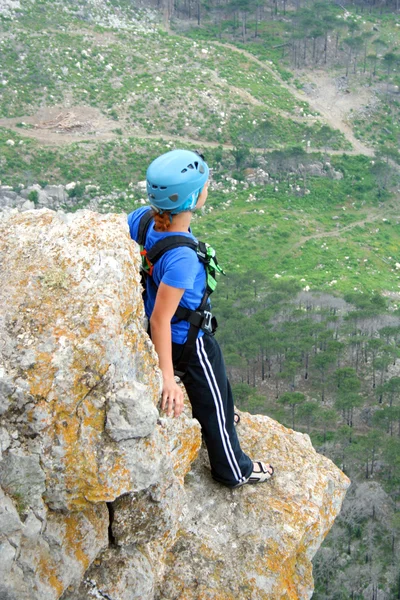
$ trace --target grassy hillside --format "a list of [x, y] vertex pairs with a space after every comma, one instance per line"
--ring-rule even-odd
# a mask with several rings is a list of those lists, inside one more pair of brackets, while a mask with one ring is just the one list
[[[150, 19], [152, 13], [133, 12], [138, 20], [130, 21], [131, 3], [121, 1], [115, 15], [123, 14], [124, 18], [118, 27], [108, 28], [103, 25], [108, 20], [77, 9], [63, 10], [62, 3], [39, 2], [31, 5], [27, 1], [21, 17], [16, 21], [3, 21], [0, 70], [0, 116], [7, 118], [33, 116], [40, 107], [63, 105], [70, 106], [85, 105], [99, 109], [103, 115], [115, 120], [115, 129], [126, 135], [146, 134], [186, 136], [196, 140], [232, 144], [242, 131], [254, 130], [264, 123], [269, 123], [267, 146], [274, 147], [304, 143], [310, 139], [315, 140], [315, 147], [323, 147], [317, 136], [322, 124], [303, 117], [297, 121], [290, 117], [309, 113], [306, 102], [295, 99], [270, 71], [261, 72], [258, 65], [238, 56], [236, 52], [210, 43], [203, 45], [179, 36], [169, 35]], [[337, 149], [349, 147], [340, 134], [332, 132], [331, 147]], [[265, 140], [254, 135], [251, 145], [265, 147]]]

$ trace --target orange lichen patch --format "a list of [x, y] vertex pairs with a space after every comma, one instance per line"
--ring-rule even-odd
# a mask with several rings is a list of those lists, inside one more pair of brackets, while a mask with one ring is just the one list
[[90, 563], [90, 559], [83, 547], [85, 540], [82, 534], [80, 519], [75, 514], [70, 514], [65, 517], [66, 532], [65, 541], [67, 552], [75, 557], [78, 562], [82, 564], [85, 571]]
[[92, 506], [84, 511], [77, 513], [71, 513], [62, 517], [64, 525], [64, 536], [63, 545], [67, 553], [78, 561], [82, 567], [82, 573], [87, 569], [93, 557], [92, 547], [88, 546], [87, 535], [87, 529], [90, 522], [90, 529], [96, 532], [96, 537], [101, 540], [103, 537], [105, 541], [108, 534], [108, 512], [105, 507], [103, 511], [100, 506], [94, 507]]
[[[93, 403], [90, 399], [86, 399], [81, 405], [78, 410], [78, 415], [82, 420], [82, 425], [87, 428], [91, 428], [98, 432], [102, 432], [104, 428], [105, 416], [105, 408], [99, 408], [93, 404]], [[98, 439], [98, 436], [95, 437]]]
[[[274, 588], [277, 592], [272, 594], [271, 599], [279, 597], [285, 600], [298, 600], [299, 596], [299, 591], [298, 586], [299, 582], [298, 571], [298, 554], [289, 560], [281, 564], [281, 568], [280, 575]], [[313, 581], [311, 577], [309, 581], [307, 575], [310, 573], [302, 573], [301, 580], [301, 584], [306, 588], [311, 589]], [[285, 595], [282, 597], [282, 590], [285, 590]]]
[[27, 371], [26, 376], [30, 388], [30, 392], [33, 396], [37, 396], [43, 398], [49, 394], [53, 385], [53, 381], [56, 371], [55, 367], [52, 364], [52, 354], [45, 352], [37, 352], [36, 357], [36, 361], [33, 367]]
[[[122, 458], [115, 456], [113, 466], [108, 465], [106, 474], [99, 472], [99, 458], [97, 449], [101, 447], [105, 416], [105, 408], [97, 409], [88, 398], [81, 406], [79, 410], [66, 415], [64, 407], [59, 407], [58, 414], [54, 424], [56, 435], [64, 448], [65, 482], [66, 486], [69, 491], [69, 507], [73, 510], [82, 509], [88, 506], [88, 502], [110, 501], [130, 488], [130, 472], [126, 467]], [[82, 427], [86, 428], [82, 439]], [[85, 414], [83, 418], [79, 416], [79, 412]]]
[[159, 427], [159, 431], [164, 438], [166, 447], [168, 447], [174, 473], [182, 484], [184, 478], [190, 470], [193, 462], [197, 457], [201, 447], [201, 433], [199, 425], [195, 421], [182, 417], [178, 420], [169, 420], [166, 426]]
[[192, 428], [190, 432], [186, 431], [187, 435], [181, 438], [181, 444], [178, 451], [172, 455], [173, 461], [173, 467], [175, 474], [182, 481], [189, 471], [193, 462], [197, 458], [201, 445], [201, 434], [198, 428]]
[[96, 503], [100, 501], [113, 501], [117, 497], [129, 491], [132, 486], [132, 478], [131, 473], [122, 457], [115, 455], [111, 458], [111, 465], [110, 462], [97, 472], [97, 484], [89, 486], [85, 491], [85, 497], [89, 502]]
[[40, 555], [36, 572], [37, 578], [54, 589], [58, 598], [64, 590], [64, 586], [57, 574], [59, 571], [57, 564], [54, 560], [50, 555], [47, 550]]

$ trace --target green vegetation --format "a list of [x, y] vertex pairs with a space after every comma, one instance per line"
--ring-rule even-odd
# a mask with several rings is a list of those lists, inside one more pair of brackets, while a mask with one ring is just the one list
[[[9, 130], [0, 128], [0, 146], [2, 150], [0, 157], [0, 177], [3, 183], [16, 187], [21, 183], [28, 186], [34, 183], [39, 183], [45, 178], [48, 183], [66, 184], [72, 181], [79, 181], [86, 184], [98, 184], [104, 194], [115, 190], [126, 190], [130, 182], [143, 179], [149, 157], [162, 151], [166, 147], [157, 141], [143, 141], [135, 139], [124, 139], [113, 142], [103, 143], [81, 142], [65, 146], [53, 147], [39, 145], [36, 141], [20, 137]], [[6, 141], [10, 139], [15, 142], [15, 146], [7, 146]], [[80, 195], [84, 194], [81, 189]]]
[[[309, 110], [306, 102], [296, 100], [270, 71], [226, 48], [222, 52], [219, 46], [210, 44], [203, 46], [182, 37], [166, 35], [153, 24], [147, 30], [137, 23], [125, 31], [114, 31], [111, 36], [105, 28], [95, 32], [78, 20], [73, 32], [54, 29], [49, 20], [47, 29], [34, 26], [34, 19], [43, 16], [33, 10], [14, 25], [13, 36], [5, 36], [1, 46], [2, 80], [0, 98], [0, 117], [19, 117], [32, 114], [44, 103], [50, 106], [63, 104], [66, 98], [75, 105], [83, 104], [101, 110], [104, 115], [120, 123], [116, 134], [133, 129], [147, 134], [188, 136], [210, 142], [233, 143], [243, 130], [248, 131], [257, 129], [259, 123], [268, 122], [272, 128], [267, 141], [274, 147], [304, 143], [311, 139], [316, 149], [325, 145], [319, 141], [321, 125], [292, 120], [290, 116]], [[329, 147], [333, 149], [347, 149], [348, 145], [340, 134], [332, 131]], [[265, 147], [265, 140], [255, 130], [252, 142], [257, 147]]]
[[[398, 207], [399, 121], [399, 17], [392, 0], [378, 7], [363, 0], [346, 6], [331, 2], [250, 2], [198, 1], [199, 14], [190, 2], [176, 0], [170, 25], [176, 33], [169, 34], [160, 26], [161, 15], [125, 0], [89, 4], [84, 0], [67, 3], [34, 0], [14, 20], [0, 15], [0, 181], [19, 191], [21, 186], [76, 183], [67, 193], [75, 211], [99, 195], [99, 211], [130, 212], [145, 194], [137, 182], [143, 180], [150, 159], [173, 147], [203, 148], [214, 175], [207, 207], [193, 220], [194, 233], [214, 245], [229, 276], [222, 278], [213, 303], [221, 325], [218, 332], [239, 408], [269, 415], [310, 435], [315, 446], [349, 474], [353, 483], [339, 519], [315, 561], [316, 600], [355, 600], [399, 597], [399, 570], [395, 557], [400, 552], [399, 477], [400, 389], [398, 367], [400, 337], [400, 231]], [[352, 146], [341, 132], [330, 128], [300, 95], [310, 70], [336, 81], [340, 94], [359, 91], [369, 97], [368, 105], [352, 111], [349, 120], [356, 137], [374, 147], [375, 157], [345, 154]], [[53, 116], [66, 106], [77, 113], [71, 128], [55, 133], [60, 127]], [[35, 140], [42, 131], [52, 131], [56, 145], [47, 145]], [[37, 204], [40, 196], [34, 189], [27, 198]], [[76, 135], [76, 142], [67, 144], [62, 134]]]

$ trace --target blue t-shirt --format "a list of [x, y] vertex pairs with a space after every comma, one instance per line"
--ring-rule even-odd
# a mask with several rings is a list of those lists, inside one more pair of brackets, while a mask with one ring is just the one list
[[[184, 307], [195, 310], [200, 306], [205, 290], [206, 280], [205, 267], [198, 259], [196, 253], [188, 247], [179, 247], [167, 251], [155, 264], [153, 269], [152, 278], [157, 288], [161, 282], [169, 286], [186, 290], [185, 291], [179, 304]], [[188, 332], [190, 326], [188, 322], [183, 320], [175, 322], [174, 317], [171, 322], [172, 342], [180, 344], [185, 344]], [[150, 210], [149, 207], [141, 207], [128, 215], [128, 222], [131, 238], [137, 242], [139, 223], [142, 216], [146, 211]], [[164, 238], [178, 234], [174, 232], [160, 232], [154, 231], [154, 221], [148, 229], [144, 248], [149, 251], [154, 244]], [[154, 308], [157, 289], [150, 281], [147, 286], [145, 297], [145, 312], [149, 319]], [[180, 234], [197, 241], [190, 231]], [[202, 336], [204, 331], [200, 330], [198, 336]]]

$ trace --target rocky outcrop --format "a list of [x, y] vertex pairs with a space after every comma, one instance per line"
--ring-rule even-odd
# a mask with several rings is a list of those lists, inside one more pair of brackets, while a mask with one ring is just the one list
[[191, 418], [189, 406], [180, 419], [167, 419], [158, 414], [160, 380], [155, 353], [144, 330], [137, 247], [129, 238], [125, 217], [82, 211], [70, 215], [43, 209], [23, 212], [11, 210], [0, 213], [0, 598], [10, 600], [86, 600], [105, 597], [114, 600], [157, 599], [310, 598], [312, 593], [311, 559], [337, 515], [349, 480], [327, 459], [314, 451], [308, 436], [286, 429], [267, 417], [243, 415], [238, 431], [245, 449], [254, 457], [269, 459], [276, 467], [276, 477], [268, 484], [228, 491], [211, 480], [197, 422]]

